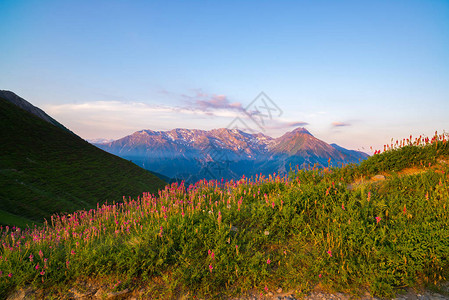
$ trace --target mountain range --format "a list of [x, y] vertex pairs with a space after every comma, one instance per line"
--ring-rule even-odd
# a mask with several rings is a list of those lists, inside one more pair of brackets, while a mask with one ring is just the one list
[[316, 138], [306, 128], [298, 128], [277, 138], [273, 138], [262, 133], [252, 134], [236, 129], [219, 128], [208, 131], [195, 129], [185, 129], [180, 128], [167, 131], [142, 130], [112, 142], [94, 144], [99, 148], [116, 155], [129, 160], [144, 168], [161, 174], [168, 177], [193, 181], [200, 179], [237, 179], [243, 175], [248, 176], [259, 174], [286, 173], [292, 168], [307, 168], [315, 166], [327, 167], [330, 161], [334, 166], [341, 164], [356, 163], [368, 157], [366, 153], [346, 149], [335, 144], [330, 145]]

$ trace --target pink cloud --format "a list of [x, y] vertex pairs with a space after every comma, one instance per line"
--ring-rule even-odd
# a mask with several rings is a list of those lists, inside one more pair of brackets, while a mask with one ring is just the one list
[[337, 122], [332, 122], [332, 126], [335, 127], [340, 127], [351, 126], [351, 124], [345, 122], [341, 122], [335, 121]]
[[216, 95], [214, 94], [210, 95], [204, 92], [200, 89], [195, 90], [195, 96], [185, 95], [181, 95], [186, 98], [188, 103], [194, 107], [192, 108], [198, 109], [204, 111], [219, 110], [217, 109], [228, 110], [233, 110], [242, 111], [244, 110], [241, 103], [237, 102], [230, 102], [226, 95]]
[[277, 120], [273, 120], [272, 124], [268, 126], [267, 127], [267, 128], [272, 129], [283, 129], [293, 127], [303, 127], [309, 125], [309, 123], [301, 121], [292, 122], [288, 122]]

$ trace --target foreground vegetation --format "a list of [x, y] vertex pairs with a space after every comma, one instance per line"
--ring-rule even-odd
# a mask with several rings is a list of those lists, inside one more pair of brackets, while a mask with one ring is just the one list
[[[433, 286], [447, 279], [449, 274], [449, 185], [448, 170], [449, 146], [446, 135], [438, 135], [431, 140], [415, 140], [394, 145], [356, 166], [292, 171], [288, 177], [270, 176], [226, 182], [202, 181], [188, 187], [174, 183], [155, 195], [146, 194], [134, 200], [126, 199], [123, 203], [99, 206], [89, 211], [79, 211], [69, 215], [53, 216], [44, 226], [28, 229], [4, 227], [0, 233], [0, 297], [4, 297], [14, 289], [30, 285], [56, 297], [67, 292], [69, 288], [83, 281], [99, 281], [117, 291], [145, 287], [145, 297], [164, 298], [191, 295], [219, 297], [241, 295], [252, 289], [263, 295], [278, 288], [295, 289], [298, 297], [319, 286], [324, 289], [359, 293], [364, 290], [381, 297], [391, 297], [405, 287]], [[371, 181], [371, 177], [380, 173], [388, 177], [386, 181]]]
[[123, 195], [137, 196], [143, 192], [156, 192], [160, 188], [164, 188], [165, 183], [149, 172], [128, 161], [105, 152], [88, 143], [72, 133], [45, 121], [0, 97], [0, 225], [8, 225], [12, 224], [22, 227], [33, 222], [40, 225], [44, 218], [49, 218], [53, 213], [70, 212], [83, 209], [95, 208], [98, 202], [113, 201], [120, 201]]

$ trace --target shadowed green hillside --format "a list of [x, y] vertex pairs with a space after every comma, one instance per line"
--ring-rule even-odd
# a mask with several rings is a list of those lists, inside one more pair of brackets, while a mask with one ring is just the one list
[[96, 207], [97, 203], [121, 201], [123, 196], [136, 196], [144, 192], [154, 193], [165, 185], [163, 181], [145, 170], [128, 161], [105, 152], [91, 145], [79, 137], [53, 125], [35, 116], [0, 97], [0, 224], [10, 224], [22, 226], [31, 221], [40, 223], [54, 213], [71, 212], [81, 209], [88, 209]]

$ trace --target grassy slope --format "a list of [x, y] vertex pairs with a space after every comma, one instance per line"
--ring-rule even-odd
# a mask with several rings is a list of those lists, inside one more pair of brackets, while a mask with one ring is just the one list
[[[117, 290], [145, 288], [142, 297], [152, 299], [175, 298], [184, 294], [222, 298], [241, 295], [250, 290], [265, 294], [280, 287], [286, 290], [296, 289], [297, 296], [303, 296], [317, 286], [332, 291], [351, 291], [356, 294], [366, 291], [378, 296], [391, 297], [405, 287], [431, 286], [449, 278], [449, 168], [448, 164], [449, 146], [447, 142], [421, 147], [411, 146], [374, 156], [359, 166], [293, 172], [289, 179], [273, 178], [251, 182], [244, 180], [221, 187], [214, 184], [201, 182], [188, 190], [174, 185], [165, 189], [159, 198], [149, 196], [117, 206], [106, 206], [92, 212], [79, 212], [70, 218], [60, 217], [53, 224], [33, 232], [1, 231], [0, 241], [6, 245], [0, 252], [5, 259], [0, 261], [4, 277], [0, 284], [0, 296], [5, 296], [16, 288], [30, 284], [50, 295], [65, 296], [71, 287], [95, 284]], [[386, 180], [348, 188], [355, 178], [369, 178], [378, 172], [388, 175]], [[415, 175], [402, 175], [399, 171], [410, 166], [420, 170]], [[20, 236], [24, 236], [21, 246], [7, 246], [16, 244]], [[34, 255], [33, 262], [27, 257]]]
[[81, 209], [88, 209], [96, 207], [97, 203], [121, 201], [123, 196], [136, 196], [144, 192], [156, 192], [160, 188], [164, 186], [164, 182], [153, 175], [130, 162], [105, 152], [91, 145], [80, 138], [50, 124], [21, 109], [0, 97], [0, 224], [13, 224], [22, 225], [28, 220], [39, 222], [55, 213], [66, 212], [71, 212]]

